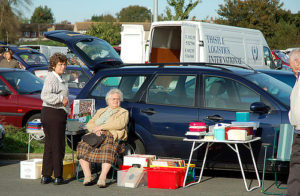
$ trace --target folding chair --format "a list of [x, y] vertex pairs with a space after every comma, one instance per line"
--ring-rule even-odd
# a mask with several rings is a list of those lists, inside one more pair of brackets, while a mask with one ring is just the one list
[[[293, 140], [294, 130], [293, 126], [289, 124], [282, 124], [281, 123], [279, 131], [278, 128], [274, 128], [275, 133], [274, 134], [274, 143], [273, 141], [272, 153], [271, 157], [267, 157], [267, 153], [268, 147], [272, 146], [271, 144], [268, 144], [264, 145], [265, 149], [264, 163], [262, 179], [262, 185], [261, 190], [264, 194], [275, 195], [284, 195], [286, 194], [267, 192], [264, 188], [264, 182], [266, 166], [267, 162], [271, 163], [272, 170], [274, 173], [274, 183], [278, 189], [287, 189], [287, 187], [282, 187], [278, 184], [277, 175], [278, 168], [279, 162], [289, 162], [290, 160], [291, 153]], [[278, 138], [277, 136], [278, 132], [279, 134]]]

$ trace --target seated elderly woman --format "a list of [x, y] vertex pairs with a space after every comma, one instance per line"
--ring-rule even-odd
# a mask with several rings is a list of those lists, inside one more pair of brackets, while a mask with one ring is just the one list
[[86, 186], [92, 185], [92, 181], [93, 181], [90, 168], [90, 163], [102, 163], [102, 170], [99, 178], [97, 184], [100, 189], [106, 187], [106, 177], [111, 167], [114, 162], [117, 151], [118, 144], [117, 140], [127, 140], [127, 127], [129, 116], [128, 111], [120, 107], [120, 103], [123, 99], [123, 95], [121, 91], [117, 89], [111, 89], [106, 95], [106, 102], [108, 106], [104, 108], [99, 109], [93, 117], [87, 124], [87, 128], [89, 132], [92, 132], [99, 136], [104, 133], [106, 136], [105, 140], [99, 148], [94, 149], [88, 144], [83, 141], [80, 142], [77, 147], [77, 157], [81, 165], [84, 175], [84, 179], [83, 184]]

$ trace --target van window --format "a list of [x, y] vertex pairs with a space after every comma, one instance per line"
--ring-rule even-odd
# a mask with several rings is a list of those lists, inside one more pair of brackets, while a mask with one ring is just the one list
[[117, 88], [121, 90], [123, 94], [123, 98], [126, 100], [130, 100], [129, 101], [133, 99], [137, 92], [144, 82], [146, 78], [146, 76], [137, 75], [133, 75], [131, 76], [111, 76], [103, 78], [94, 88], [90, 94], [94, 97], [100, 97], [104, 98], [109, 90], [113, 88]]
[[190, 106], [194, 106], [196, 80], [196, 76], [192, 75], [165, 75], [163, 76], [158, 76], [152, 83], [148, 90], [147, 97], [147, 103], [153, 104], [166, 105]]
[[265, 47], [263, 47], [264, 55], [264, 61], [265, 65], [266, 65], [272, 69], [275, 69], [275, 64], [273, 60], [272, 54], [268, 47], [263, 46]]

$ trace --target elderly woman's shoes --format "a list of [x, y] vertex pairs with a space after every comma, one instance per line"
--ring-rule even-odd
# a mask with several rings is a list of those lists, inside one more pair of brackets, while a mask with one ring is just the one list
[[84, 177], [83, 184], [85, 186], [90, 186], [94, 184], [94, 181], [93, 181], [91, 176], [87, 177]]
[[106, 180], [104, 179], [102, 179], [99, 177], [97, 184], [98, 187], [101, 188], [106, 188]]

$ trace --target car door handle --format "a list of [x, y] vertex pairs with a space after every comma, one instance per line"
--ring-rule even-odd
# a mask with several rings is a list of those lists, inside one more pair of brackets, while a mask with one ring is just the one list
[[147, 113], [145, 114], [151, 115], [156, 114], [156, 110], [155, 112], [154, 109], [150, 108], [148, 109], [144, 109], [140, 111], [143, 113]]
[[216, 121], [220, 121], [224, 120], [224, 118], [218, 115], [215, 115], [211, 116], [206, 116], [206, 119]]

